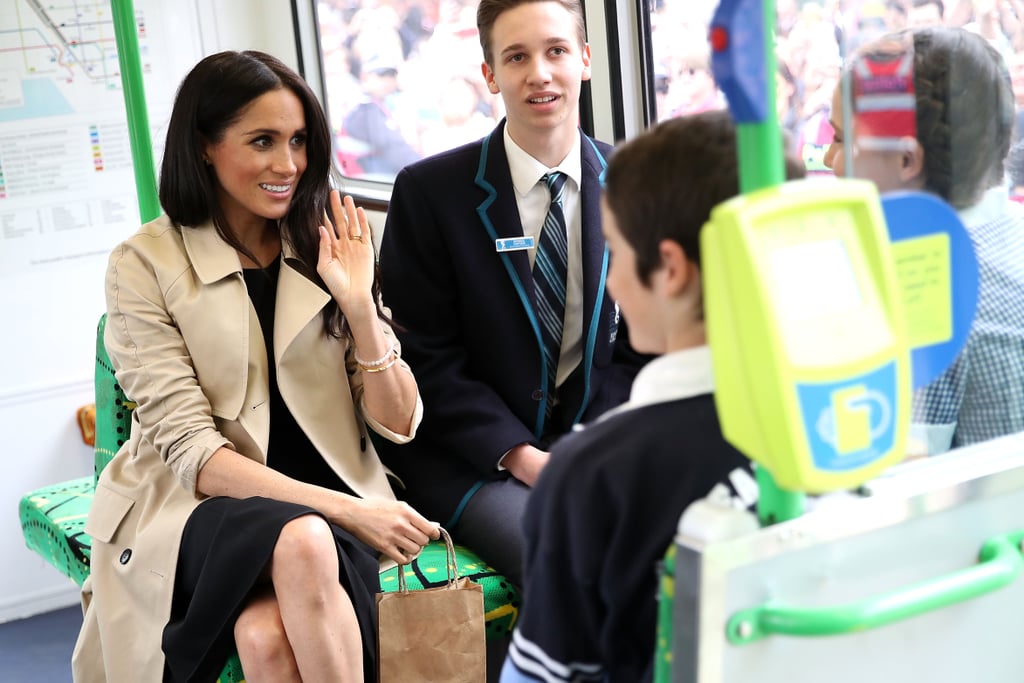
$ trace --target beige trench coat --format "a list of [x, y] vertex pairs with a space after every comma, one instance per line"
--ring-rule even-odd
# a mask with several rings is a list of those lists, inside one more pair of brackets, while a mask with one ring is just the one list
[[[163, 674], [162, 631], [169, 616], [179, 544], [185, 522], [203, 497], [194, 489], [198, 471], [218, 448], [226, 445], [265, 465], [270, 425], [267, 353], [259, 324], [249, 300], [237, 254], [210, 226], [178, 229], [163, 217], [147, 224], [111, 253], [106, 280], [108, 317], [105, 341], [124, 392], [138, 403], [129, 440], [100, 476], [86, 529], [93, 539], [91, 574], [82, 589], [84, 623], [72, 658], [74, 680], [79, 683], [131, 681], [160, 682]], [[418, 400], [409, 435], [394, 434], [366, 414], [362, 400], [362, 378], [347, 343], [323, 335], [320, 313], [330, 296], [290, 266], [286, 248], [277, 289], [274, 342], [280, 392], [297, 421], [331, 467], [359, 496], [393, 498], [386, 472], [364, 432], [367, 426], [391, 441], [403, 444], [413, 437], [423, 411]]]

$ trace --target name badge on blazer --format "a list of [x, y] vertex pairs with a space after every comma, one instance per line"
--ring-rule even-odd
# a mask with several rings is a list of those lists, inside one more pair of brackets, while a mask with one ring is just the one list
[[531, 249], [535, 247], [535, 238], [532, 236], [524, 236], [522, 237], [495, 239], [496, 251], [499, 253]]

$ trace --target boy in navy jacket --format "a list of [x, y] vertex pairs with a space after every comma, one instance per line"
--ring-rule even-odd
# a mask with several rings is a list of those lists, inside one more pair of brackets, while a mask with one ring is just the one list
[[[558, 441], [528, 505], [525, 520], [527, 543], [524, 573], [524, 603], [501, 677], [502, 683], [533, 681], [603, 681], [633, 683], [651, 680], [656, 628], [657, 565], [671, 542], [680, 516], [689, 504], [713, 492], [731, 496], [744, 508], [755, 502], [757, 488], [747, 459], [723, 439], [714, 403], [711, 357], [705, 338], [698, 234], [714, 206], [739, 193], [735, 128], [726, 111], [714, 111], [664, 122], [618, 148], [610, 160], [602, 203], [602, 224], [612, 257], [607, 284], [630, 326], [631, 342], [639, 352], [662, 354], [639, 371], [628, 402], [583, 429]], [[790, 177], [803, 175], [799, 165], [787, 164]]]

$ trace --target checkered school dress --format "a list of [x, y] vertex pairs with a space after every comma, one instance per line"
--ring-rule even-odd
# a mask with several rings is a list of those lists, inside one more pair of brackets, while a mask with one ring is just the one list
[[935, 453], [1024, 430], [1024, 208], [1009, 200], [1007, 189], [1000, 187], [989, 190], [978, 204], [959, 213], [974, 244], [979, 266], [979, 294], [977, 310], [965, 347], [944, 374], [914, 394], [913, 421], [922, 424], [929, 443], [929, 453]]

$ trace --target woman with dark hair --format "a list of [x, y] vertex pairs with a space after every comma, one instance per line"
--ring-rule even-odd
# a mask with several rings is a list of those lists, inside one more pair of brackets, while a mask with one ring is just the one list
[[93, 539], [91, 576], [83, 588], [85, 618], [72, 662], [76, 681], [215, 681], [234, 643], [249, 681], [375, 681], [374, 593], [378, 590], [378, 557], [406, 562], [438, 533], [435, 525], [393, 497], [386, 472], [367, 437], [367, 428], [399, 444], [412, 439], [423, 412], [415, 380], [403, 360], [380, 299], [370, 229], [365, 214], [331, 188], [330, 130], [317, 99], [301, 78], [277, 59], [258, 52], [223, 52], [203, 59], [182, 82], [172, 112], [160, 182], [160, 198], [165, 214], [113, 249], [108, 267], [106, 346], [124, 392], [137, 403], [130, 438], [100, 476], [86, 529]]
[[[876, 107], [860, 106], [849, 130], [843, 130], [843, 102], [840, 87], [834, 93], [831, 120], [836, 133], [825, 162], [839, 174], [874, 180], [880, 191], [919, 190], [938, 195], [956, 209], [972, 240], [979, 266], [979, 294], [977, 311], [964, 349], [946, 372], [914, 396], [914, 436], [931, 454], [1024, 430], [1024, 212], [1010, 200], [1004, 165], [1010, 148], [1014, 123], [1014, 99], [1008, 70], [998, 51], [983, 37], [961, 28], [935, 26], [908, 30], [873, 41], [855, 54], [850, 72], [884, 74], [888, 101], [898, 103], [901, 98], [889, 96], [903, 77], [902, 94], [912, 93], [913, 117], [881, 116]], [[843, 140], [848, 135], [853, 158], [847, 158]]]

